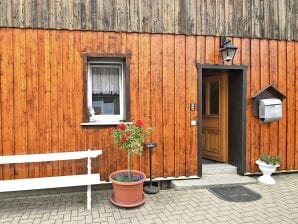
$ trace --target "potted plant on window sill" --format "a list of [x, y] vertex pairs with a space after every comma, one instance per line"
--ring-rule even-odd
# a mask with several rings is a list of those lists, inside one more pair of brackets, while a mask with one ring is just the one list
[[152, 131], [151, 127], [145, 130], [143, 124], [141, 120], [137, 120], [130, 123], [120, 124], [115, 128], [112, 129], [112, 134], [114, 142], [120, 146], [123, 149], [127, 151], [127, 157], [128, 169], [116, 171], [110, 174], [109, 179], [112, 183], [113, 188], [113, 192], [109, 200], [114, 204], [121, 207], [135, 207], [141, 205], [145, 202], [143, 191], [143, 184], [146, 177], [144, 173], [140, 171], [135, 170], [131, 170], [131, 158], [132, 154], [141, 155], [143, 150], [143, 145], [145, 136], [150, 135]]
[[263, 174], [263, 175], [258, 178], [258, 181], [265, 184], [275, 184], [276, 182], [271, 176], [271, 174], [275, 172], [278, 166], [279, 168], [280, 164], [280, 157], [267, 155], [262, 154], [256, 162], [256, 163]]

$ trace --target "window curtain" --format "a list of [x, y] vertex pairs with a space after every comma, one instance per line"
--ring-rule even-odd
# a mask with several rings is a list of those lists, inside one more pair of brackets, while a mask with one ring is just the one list
[[111, 68], [97, 67], [93, 67], [92, 70], [92, 92], [93, 94], [106, 95], [119, 95], [119, 69], [117, 68]]

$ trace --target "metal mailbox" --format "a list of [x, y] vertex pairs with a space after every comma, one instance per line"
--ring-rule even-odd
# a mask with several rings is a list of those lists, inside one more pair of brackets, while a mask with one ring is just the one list
[[271, 98], [267, 99], [260, 99], [259, 102], [259, 118], [261, 121], [262, 122], [270, 122], [280, 120], [282, 116], [282, 102], [280, 99], [274, 98]]

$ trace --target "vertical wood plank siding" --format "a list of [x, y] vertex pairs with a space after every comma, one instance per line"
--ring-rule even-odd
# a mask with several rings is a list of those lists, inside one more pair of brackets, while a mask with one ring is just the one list
[[[82, 52], [113, 53], [130, 54], [131, 117], [143, 119], [147, 126], [152, 126], [154, 130], [151, 139], [159, 144], [153, 154], [153, 177], [174, 176], [188, 176], [197, 174], [197, 127], [190, 125], [192, 119], [197, 119], [197, 111], [189, 111], [189, 102], [197, 102], [197, 76], [196, 63], [221, 63], [218, 47], [219, 38], [212, 36], [196, 36], [149, 34], [79, 31], [68, 31], [0, 28], [0, 105], [1, 126], [0, 155], [65, 151], [73, 151], [91, 148], [101, 148], [104, 154], [96, 160], [94, 170], [99, 171], [105, 180], [113, 170], [126, 168], [126, 154], [112, 144], [111, 136], [107, 127], [85, 128], [81, 127], [83, 106]], [[247, 64], [247, 123], [246, 127], [247, 157], [247, 172], [256, 172], [255, 160], [261, 153], [269, 153], [282, 156], [281, 170], [298, 169], [298, 103], [298, 43], [285, 41], [233, 38], [233, 42], [239, 47], [234, 64]], [[254, 95], [259, 89], [271, 82], [288, 96], [283, 105], [283, 117], [281, 121], [262, 125], [252, 116], [250, 96]], [[0, 179], [82, 173], [86, 171], [85, 161], [79, 162], [47, 163], [1, 167]], [[144, 171], [149, 174], [148, 152], [146, 149], [142, 157], [134, 156], [133, 167]]]
[[102, 1], [93, 0], [0, 0], [0, 27], [34, 28], [49, 29], [85, 30], [104, 31], [128, 32], [149, 33], [159, 33], [209, 35], [221, 35], [239, 37], [276, 39], [285, 40], [298, 40], [298, 1], [294, 0], [100, 0]]

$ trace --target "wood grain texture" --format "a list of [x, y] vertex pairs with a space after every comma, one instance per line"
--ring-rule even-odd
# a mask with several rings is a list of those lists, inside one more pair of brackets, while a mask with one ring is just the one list
[[[237, 49], [237, 53], [235, 55], [232, 63], [235, 64], [241, 64], [242, 48], [242, 39], [240, 38], [233, 38], [233, 42], [234, 46], [241, 46]], [[216, 60], [219, 64], [222, 59], [222, 57], [219, 51], [216, 51], [218, 55], [215, 58], [215, 62]], [[217, 45], [218, 47], [219, 45], [219, 38], [216, 38], [215, 49]]]
[[[225, 22], [223, 18], [225, 17], [225, 1], [220, 0], [216, 0], [217, 10], [216, 15], [215, 26], [216, 34], [219, 35], [223, 35], [225, 32]], [[241, 4], [240, 7], [242, 6]]]
[[209, 35], [215, 35], [213, 34], [217, 33], [215, 27], [216, 29], [216, 12], [217, 14], [216, 7], [216, 1], [214, 0], [212, 0], [207, 2], [206, 11], [206, 34]]
[[[139, 71], [139, 93], [140, 91], [139, 98], [139, 117], [143, 117], [143, 121], [147, 128], [152, 126], [151, 123], [151, 90], [150, 86], [151, 82], [150, 72], [151, 70], [150, 65], [151, 61], [150, 52], [151, 41], [150, 34], [144, 34], [139, 37], [139, 49], [138, 53], [139, 57], [138, 61]], [[144, 149], [143, 155], [140, 161], [140, 168], [146, 172], [144, 173], [149, 173], [149, 154], [150, 154], [148, 149]], [[146, 141], [150, 141], [152, 140], [151, 136], [146, 137]]]
[[[197, 74], [196, 63], [221, 63], [217, 49], [219, 38], [214, 36], [195, 36], [104, 32], [68, 31], [1, 28], [0, 33], [0, 92], [1, 102], [0, 109], [1, 117], [0, 130], [1, 136], [0, 153], [4, 155], [62, 151], [76, 151], [91, 148], [103, 149], [103, 155], [93, 161], [95, 171], [100, 171], [103, 180], [107, 180], [109, 174], [114, 170], [126, 168], [126, 153], [112, 143], [109, 127], [86, 128], [81, 126], [83, 119], [83, 102], [84, 88], [82, 52], [89, 53], [111, 53], [131, 55], [127, 60], [130, 67], [130, 81], [131, 91], [130, 104], [131, 118], [142, 119], [147, 127], [153, 127], [153, 135], [148, 139], [157, 142], [158, 146], [153, 152], [153, 177], [180, 176], [197, 175], [197, 126], [191, 126], [191, 120], [198, 119], [197, 111], [189, 111], [189, 104], [197, 101]], [[269, 40], [233, 38], [233, 42], [239, 47], [233, 64], [244, 64], [248, 66], [247, 74], [246, 149], [246, 158], [247, 172], [256, 172], [255, 161], [261, 152], [282, 156], [281, 170], [298, 168], [297, 133], [297, 69], [298, 65], [297, 58], [298, 47], [296, 42]], [[252, 114], [250, 97], [261, 88], [270, 83], [280, 89], [288, 97], [283, 103], [283, 118], [278, 122], [260, 125], [258, 121]], [[46, 163], [15, 166], [3, 166], [0, 175], [2, 179], [67, 174], [77, 174], [86, 172], [85, 161], [58, 163]], [[134, 157], [133, 168], [143, 170], [149, 176], [149, 153], [146, 148], [142, 157]]]
[[243, 26], [242, 31], [244, 36], [247, 36], [251, 34], [252, 37], [252, 31], [251, 27], [252, 23], [252, 14], [251, 9], [252, 7], [251, 2], [253, 1], [242, 1], [242, 10], [243, 16], [242, 14], [243, 22]]
[[[38, 125], [38, 120], [34, 118], [38, 117], [38, 92], [39, 94], [38, 87], [38, 59], [37, 61], [38, 53], [38, 47], [37, 30], [26, 30], [26, 39], [30, 41], [32, 44], [26, 45], [25, 52], [27, 60], [26, 61], [26, 81], [27, 85], [26, 90], [27, 106], [26, 104], [28, 117], [27, 126], [27, 133], [28, 143], [27, 145], [28, 153], [39, 153], [39, 148]], [[29, 177], [39, 177], [39, 168], [38, 164], [29, 164], [29, 174], [28, 172]]]
[[[51, 107], [50, 109], [52, 118], [51, 121], [51, 146], [52, 152], [59, 152], [60, 148], [60, 142], [61, 140], [60, 135], [61, 135], [60, 131], [60, 127], [62, 123], [60, 117], [60, 112], [63, 107], [58, 107], [58, 105], [64, 105], [60, 101], [61, 98], [62, 88], [60, 88], [60, 84], [62, 84], [61, 76], [62, 74], [62, 63], [61, 53], [62, 55], [61, 47], [62, 49], [61, 42], [61, 37], [60, 33], [56, 33], [59, 31], [54, 31], [50, 37], [51, 45], [51, 49], [52, 49], [50, 54], [51, 66], [50, 70], [51, 74]], [[53, 175], [60, 175], [60, 161], [54, 163], [53, 170]]]
[[164, 145], [163, 140], [163, 116], [160, 114], [163, 109], [162, 106], [163, 102], [162, 93], [163, 95], [162, 82], [163, 82], [162, 71], [163, 46], [163, 42], [162, 35], [155, 35], [151, 37], [151, 45], [150, 49], [151, 53], [151, 61], [150, 65], [151, 73], [151, 100], [152, 104], [151, 109], [151, 115], [152, 119], [151, 123], [153, 130], [152, 139], [157, 143], [157, 147], [153, 152], [153, 158], [152, 156], [153, 162], [153, 176], [163, 176], [164, 170], [163, 162], [164, 158], [163, 153], [163, 149]]
[[[234, 12], [233, 5], [233, 0], [225, 0], [225, 18], [224, 16], [225, 24], [226, 32], [228, 35], [232, 33], [233, 26], [232, 26], [233, 10]], [[251, 33], [252, 35], [254, 34], [252, 33]], [[253, 19], [252, 17], [251, 20]]]
[[297, 1], [293, 0], [281, 0], [277, 1], [263, 0], [253, 0], [249, 1], [241, 0], [146, 0], [107, 0], [103, 1], [91, 0], [25, 0], [0, 0], [0, 27], [37, 28], [50, 29], [87, 30], [150, 33], [159, 33], [209, 35], [221, 35], [239, 37], [262, 38], [286, 40], [298, 40], [297, 9]]
[[242, 61], [238, 64], [243, 64], [247, 65], [246, 78], [246, 97], [247, 101], [246, 110], [246, 169], [250, 171], [252, 170], [250, 165], [255, 163], [251, 160], [251, 128], [250, 128], [253, 117], [252, 114], [252, 102], [249, 98], [251, 97], [251, 44], [249, 39], [243, 39], [242, 42], [241, 57]]
[[[191, 37], [187, 36], [185, 45], [186, 45], [186, 84], [186, 104], [188, 105], [192, 102], [197, 102], [197, 79], [196, 56], [196, 44], [197, 42], [195, 37]], [[188, 106], [186, 106], [186, 113], [189, 113], [189, 117], [186, 121], [186, 128], [189, 129], [189, 139], [185, 141], [187, 141], [189, 145], [188, 151], [186, 153], [186, 176], [189, 176], [196, 172], [197, 168], [198, 155], [197, 150], [198, 152], [197, 144], [198, 146], [197, 137], [198, 133], [197, 126], [191, 126], [191, 120], [198, 120], [198, 115], [197, 111], [190, 111]]]
[[162, 62], [163, 60], [162, 81], [163, 96], [162, 103], [162, 110], [167, 111], [167, 113], [163, 113], [163, 138], [164, 164], [163, 162], [164, 170], [164, 176], [174, 176], [175, 164], [175, 148], [174, 144], [175, 134], [174, 124], [175, 122], [174, 118], [175, 112], [175, 105], [174, 107], [175, 102], [174, 73], [175, 75], [174, 66], [174, 35], [168, 36], [163, 36], [163, 55]]
[[260, 37], [261, 21], [262, 20], [258, 18], [262, 17], [260, 16], [261, 12], [261, 6], [260, 4], [261, 2], [257, 0], [253, 0], [250, 2], [251, 6], [251, 24], [252, 36], [258, 38]]
[[165, 32], [170, 33], [174, 33], [175, 31], [175, 2], [177, 1], [169, 0], [163, 0], [163, 9], [162, 7], [163, 13], [162, 11], [163, 17], [163, 21], [162, 19], [163, 25], [162, 30]]
[[[1, 58], [0, 63], [0, 77], [3, 75], [1, 75], [3, 72], [1, 68], [2, 55], [0, 52], [0, 58]], [[0, 136], [2, 136], [2, 119], [1, 121], [2, 117], [0, 120]], [[0, 145], [0, 154], [2, 157], [3, 153], [3, 148], [1, 143]], [[1, 88], [2, 90], [1, 83], [1, 77], [0, 80], [0, 101], [2, 105], [1, 97], [2, 93], [1, 95]], [[2, 175], [3, 170], [3, 166], [1, 163], [0, 168], [0, 175]], [[0, 38], [0, 45], [1, 47], [2, 45], [2, 41], [3, 37], [1, 35]], [[2, 108], [0, 106], [0, 117], [2, 113]], [[3, 51], [0, 46], [0, 51], [1, 52], [3, 52]], [[1, 7], [0, 9], [1, 11]]]
[[163, 0], [151, 0], [151, 8], [146, 10], [150, 10], [151, 14], [151, 32], [156, 33], [162, 33], [162, 27], [163, 13], [162, 15], [163, 9]]
[[175, 75], [174, 80], [175, 92], [174, 90], [175, 96], [175, 137], [175, 141], [174, 145], [177, 147], [174, 147], [175, 151], [175, 176], [178, 176], [184, 173], [186, 169], [186, 141], [185, 137], [186, 131], [186, 113], [185, 108], [187, 108], [186, 97], [186, 87], [185, 89], [186, 81], [186, 69], [185, 60], [186, 62], [185, 53], [185, 38], [179, 35], [175, 37], [175, 52], [180, 52], [180, 54], [175, 54]]
[[[14, 124], [14, 111], [15, 109], [13, 105], [14, 83], [14, 75], [13, 77], [14, 72], [13, 51], [12, 51], [14, 44], [12, 38], [13, 34], [11, 29], [6, 32], [0, 32], [0, 43], [1, 41], [0, 50], [0, 55], [1, 83], [0, 81], [1, 86], [0, 90], [1, 94], [1, 135], [2, 155], [11, 155], [15, 154], [15, 143], [14, 135], [15, 137]], [[3, 179], [9, 179], [14, 178], [14, 165], [10, 164], [11, 165], [3, 165], [2, 174], [1, 174]]]
[[[278, 42], [273, 40], [274, 41], [269, 41], [269, 69], [270, 83], [276, 87], [278, 86], [278, 56], [277, 58], [278, 50]], [[270, 154], [275, 156], [278, 155], [278, 138], [275, 137], [278, 136], [279, 136], [278, 122], [273, 122], [269, 124], [270, 128]]]
[[[204, 36], [198, 36], [196, 39], [196, 59], [195, 59], [197, 63], [203, 64], [207, 63], [205, 61], [206, 56], [205, 52], [206, 46], [206, 37]], [[188, 121], [191, 119], [187, 116], [190, 116], [190, 114], [187, 109], [189, 108], [186, 108], [186, 121]], [[190, 125], [186, 123], [186, 133], [188, 133], [188, 125]], [[199, 151], [197, 154], [197, 159], [199, 163], [198, 157], [199, 158]], [[197, 119], [199, 119], [199, 114], [197, 111]], [[202, 83], [197, 83], [197, 87], [199, 85], [202, 85]], [[188, 150], [188, 144], [186, 144], [186, 150]], [[194, 102], [197, 102], [199, 105], [198, 98], [197, 99], [196, 97], [197, 101]], [[199, 146], [200, 142], [197, 142], [198, 146]], [[186, 94], [188, 92], [187, 88], [186, 90]], [[196, 129], [197, 133], [198, 133], [198, 128]], [[197, 164], [200, 165], [202, 164]]]
[[[63, 122], [61, 122], [63, 125], [62, 132], [63, 136], [63, 146], [59, 149], [63, 148], [67, 151], [72, 151], [75, 147], [74, 141], [65, 141], [64, 139], [70, 139], [74, 136], [73, 119], [73, 100], [72, 96], [73, 90], [73, 65], [72, 67], [73, 61], [73, 50], [74, 40], [73, 33], [68, 33], [70, 32], [63, 31], [61, 39], [63, 43], [62, 50], [62, 73], [63, 75], [61, 84], [63, 85], [61, 100], [62, 98], [62, 102], [63, 107], [61, 107], [62, 111], [63, 118]], [[72, 175], [72, 161], [63, 161], [63, 175]], [[68, 76], [64, 74], [70, 74]]]
[[56, 21], [57, 19], [60, 20], [57, 17], [56, 8], [56, 4], [60, 3], [59, 2], [53, 1], [48, 1], [43, 4], [44, 9], [44, 13], [45, 17], [44, 16], [45, 21], [44, 21], [48, 27], [54, 29], [52, 28], [58, 27]]
[[[38, 48], [38, 52], [37, 54], [38, 58], [37, 62], [38, 66], [38, 74], [42, 74], [44, 75], [39, 75], [38, 82], [38, 115], [37, 119], [39, 132], [39, 142], [40, 140], [39, 149], [40, 151], [47, 152], [48, 147], [47, 142], [47, 137], [49, 132], [47, 129], [47, 125], [49, 121], [46, 116], [46, 82], [46, 66], [42, 66], [40, 65], [45, 65], [46, 57], [46, 51], [45, 53], [46, 48], [45, 45], [46, 41], [45, 37], [46, 35], [44, 31], [42, 30], [38, 30], [37, 33], [38, 43], [39, 41]], [[46, 167], [44, 166], [40, 166], [40, 176], [45, 176], [46, 174]]]
[[[255, 39], [251, 41], [251, 75], [250, 73], [251, 79], [250, 91], [251, 95], [257, 94], [256, 93], [262, 88], [260, 85], [260, 76], [261, 78], [260, 71], [260, 58], [261, 56], [259, 51], [252, 50], [255, 49], [260, 49], [260, 41], [256, 39]], [[250, 150], [251, 154], [251, 162], [255, 161], [255, 158], [258, 158], [260, 154], [260, 138], [261, 140], [260, 131], [260, 127], [259, 120], [255, 117], [254, 117], [251, 122], [251, 146]], [[256, 165], [255, 165], [251, 167], [253, 171], [257, 171], [258, 170]]]
[[[73, 23], [73, 27], [77, 29], [81, 29], [81, 13], [80, 0], [77, 1], [74, 1], [72, 7], [73, 5], [72, 11], [71, 9], [72, 13], [71, 15], [74, 17], [72, 19]], [[97, 4], [97, 10], [101, 8], [98, 5]], [[99, 29], [101, 28], [97, 26], [98, 30]], [[98, 13], [97, 16], [98, 18]]]
[[298, 146], [298, 102], [297, 104], [298, 100], [298, 44], [296, 41], [295, 44], [295, 78], [296, 76], [295, 85], [296, 89], [295, 94], [296, 103], [295, 114], [295, 168], [297, 167], [298, 163], [298, 154], [297, 150]]
[[[130, 110], [131, 120], [135, 120], [139, 119], [140, 115], [140, 113], [138, 103], [140, 98], [139, 95], [139, 89], [138, 91], [139, 86], [139, 82], [138, 65], [139, 65], [138, 61], [138, 57], [139, 35], [135, 34], [134, 34], [127, 36], [127, 46], [130, 50], [132, 52], [131, 56], [130, 67], [131, 71], [130, 76]], [[139, 169], [139, 164], [140, 159], [138, 155], [133, 155], [132, 157], [133, 163], [132, 168], [135, 169]]]
[[[140, 24], [142, 12], [143, 11], [142, 8], [139, 8], [139, 2], [138, 0], [126, 1], [122, 1], [120, 0], [119, 3], [117, 1], [119, 7], [118, 10], [121, 11], [121, 16], [122, 20], [119, 25], [121, 26], [119, 27], [122, 31], [126, 31], [126, 30], [130, 32], [140, 29]], [[127, 15], [128, 13], [128, 17], [127, 19]]]
[[[27, 114], [26, 93], [27, 89], [26, 75], [26, 61], [25, 59], [26, 55], [24, 45], [23, 43], [26, 41], [25, 32], [16, 28], [13, 32], [13, 60], [15, 61], [13, 64], [13, 75], [14, 73], [13, 82], [14, 90], [13, 95], [13, 99], [14, 115], [14, 134], [15, 154], [26, 154], [28, 149], [27, 146]], [[28, 177], [28, 166], [23, 164], [15, 165], [15, 175], [17, 178], [24, 177]]]
[[286, 144], [287, 150], [286, 148], [287, 164], [286, 169], [290, 170], [294, 169], [295, 159], [295, 131], [296, 133], [295, 126], [295, 122], [297, 122], [295, 118], [295, 112], [296, 104], [295, 91], [296, 87], [295, 78], [295, 43], [293, 42], [287, 42], [286, 50], [287, 60], [286, 72], [287, 72], [286, 86], [287, 104], [287, 109], [286, 107], [287, 115], [287, 125]]
[[[270, 84], [269, 67], [269, 42], [266, 40], [261, 40], [260, 45], [260, 86], [262, 87], [266, 86]], [[260, 124], [260, 137], [261, 135], [260, 142], [260, 154], [269, 154], [270, 152], [270, 128], [270, 123]]]
[[215, 43], [215, 38], [212, 36], [207, 36], [206, 39], [206, 51], [205, 49], [206, 55], [206, 63], [210, 64], [214, 64], [215, 62], [215, 49], [216, 49], [214, 45]]
[[[279, 123], [279, 133], [280, 133], [279, 137], [278, 154], [282, 159], [283, 160], [281, 164], [280, 169], [285, 169], [288, 161], [287, 160], [287, 147], [286, 143], [287, 139], [287, 110], [288, 104], [287, 99], [283, 99], [283, 106], [282, 110], [283, 118]], [[287, 43], [285, 42], [279, 42], [278, 45], [278, 52], [277, 56], [278, 60], [278, 86], [279, 90], [283, 93], [287, 93]]]
[[234, 28], [233, 35], [235, 32], [235, 36], [237, 36], [238, 37], [243, 35], [243, 28], [244, 24], [243, 17], [243, 13], [242, 0], [234, 0], [234, 4], [233, 17], [234, 18], [232, 23]]

